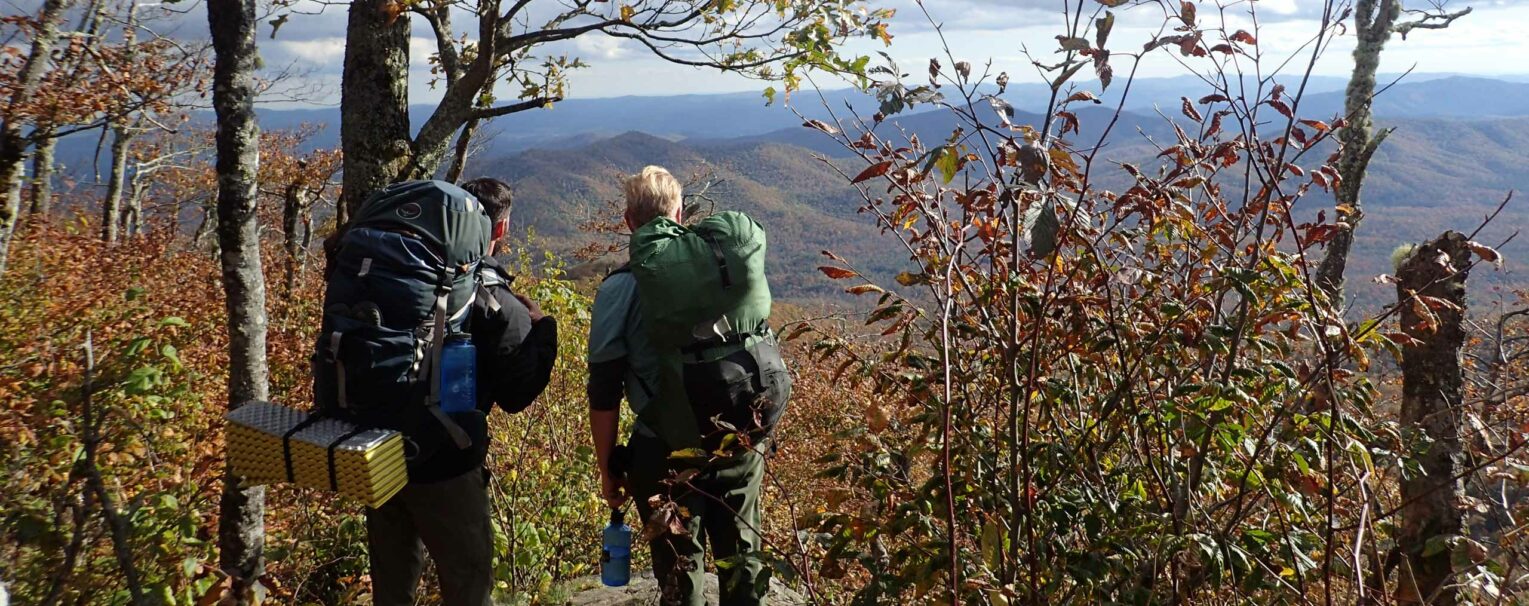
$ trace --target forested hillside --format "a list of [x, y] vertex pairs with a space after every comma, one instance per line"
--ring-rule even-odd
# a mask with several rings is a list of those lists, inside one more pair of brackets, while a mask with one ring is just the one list
[[[1514, 56], [1512, 22], [1457, 30], [1482, 15], [1529, 14], [1513, 2], [1472, 9], [1386, 0], [1329, 0], [1296, 6], [1199, 0], [1102, 0], [1011, 9], [1007, 3], [913, 3], [876, 0], [352, 0], [346, 4], [228, 0], [194, 4], [43, 0], [9, 4], [0, 20], [0, 535], [0, 606], [346, 604], [438, 604], [475, 591], [493, 606], [569, 605], [594, 583], [619, 584], [621, 552], [675, 603], [689, 572], [715, 574], [726, 606], [783, 583], [812, 605], [1441, 605], [1529, 604], [1529, 306], [1528, 247], [1529, 117], [1524, 76], [1423, 75], [1394, 86], [1379, 66], [1423, 37], [1459, 55], [1492, 43]], [[698, 75], [746, 78], [754, 93], [578, 99], [574, 76], [592, 64], [609, 76], [642, 65], [640, 94]], [[633, 244], [680, 255], [643, 266], [596, 302], [598, 280]], [[297, 90], [311, 76], [339, 91], [321, 110], [261, 107]], [[960, 44], [998, 37], [1006, 54], [966, 58]], [[694, 220], [723, 209], [752, 216], [719, 229]], [[239, 415], [289, 406], [276, 430]], [[664, 562], [704, 536], [710, 556]], [[433, 477], [428, 451], [465, 466]], [[313, 73], [268, 58], [313, 55]], [[507, 238], [497, 212], [512, 197]]]
[[[517, 185], [516, 230], [532, 229], [554, 250], [567, 255], [592, 242], [614, 241], [580, 228], [589, 222], [614, 219], [618, 177], [655, 162], [689, 175], [706, 171], [717, 183], [710, 192], [718, 206], [760, 213], [772, 230], [771, 241], [780, 255], [772, 258], [781, 275], [784, 296], [822, 300], [838, 291], [814, 269], [822, 250], [834, 250], [870, 274], [886, 278], [907, 269], [907, 250], [875, 235], [878, 231], [858, 210], [858, 197], [835, 166], [852, 175], [857, 171], [845, 148], [815, 130], [798, 126], [731, 140], [671, 140], [634, 132], [608, 138], [475, 160], [472, 172], [506, 179]], [[1366, 192], [1367, 202], [1377, 209], [1357, 241], [1355, 254], [1356, 296], [1364, 297], [1363, 307], [1373, 311], [1390, 296], [1389, 287], [1368, 282], [1368, 278], [1391, 271], [1390, 252], [1400, 245], [1421, 240], [1464, 221], [1478, 221], [1494, 210], [1507, 191], [1529, 191], [1529, 117], [1464, 120], [1441, 118], [1390, 119], [1382, 117], [1379, 124], [1397, 129], [1369, 166], [1373, 182]], [[1128, 112], [1105, 152], [1106, 159], [1141, 164], [1172, 140], [1172, 128], [1165, 120]], [[929, 141], [953, 129], [955, 120], [941, 111], [900, 117], [885, 128], [900, 127]], [[1488, 240], [1501, 240], [1519, 226], [1529, 224], [1529, 207], [1513, 205], [1483, 235]], [[1103, 109], [1079, 111], [1087, 126], [1071, 139], [1079, 143], [1098, 137]], [[1527, 279], [1511, 267], [1483, 277], [1492, 285], [1524, 285]], [[1332, 199], [1318, 189], [1301, 206], [1308, 221]], [[1100, 175], [1100, 186], [1119, 190], [1127, 184], [1124, 173], [1112, 171]], [[1529, 254], [1529, 241], [1518, 241], [1503, 250], [1512, 258]], [[1303, 163], [1316, 166], [1332, 146], [1319, 144]], [[1022, 114], [1015, 122], [1039, 122]]]

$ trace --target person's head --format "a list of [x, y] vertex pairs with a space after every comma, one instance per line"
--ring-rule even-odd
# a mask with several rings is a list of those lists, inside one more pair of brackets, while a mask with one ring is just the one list
[[492, 240], [496, 242], [504, 237], [507, 231], [512, 201], [512, 194], [510, 186], [502, 181], [485, 177], [471, 180], [461, 184], [461, 188], [478, 200], [484, 207], [486, 212], [493, 222]]
[[623, 186], [626, 202], [625, 219], [629, 228], [635, 230], [659, 217], [666, 217], [677, 222], [682, 220], [682, 187], [678, 180], [662, 167], [649, 165], [645, 167], [637, 174], [625, 179]]

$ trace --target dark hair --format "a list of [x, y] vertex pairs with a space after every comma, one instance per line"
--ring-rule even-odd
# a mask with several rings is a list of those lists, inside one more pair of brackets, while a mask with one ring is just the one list
[[512, 194], [510, 186], [505, 182], [492, 178], [484, 177], [475, 179], [462, 183], [460, 187], [476, 198], [483, 204], [487, 213], [496, 224], [508, 218], [512, 202]]

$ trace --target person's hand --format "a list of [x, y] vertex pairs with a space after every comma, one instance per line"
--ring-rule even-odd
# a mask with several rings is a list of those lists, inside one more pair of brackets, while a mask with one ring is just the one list
[[527, 308], [531, 321], [536, 322], [545, 317], [538, 303], [522, 294], [518, 294], [513, 295]]
[[619, 509], [630, 499], [623, 482], [614, 478], [608, 473], [601, 473], [601, 495], [609, 507], [613, 509]]

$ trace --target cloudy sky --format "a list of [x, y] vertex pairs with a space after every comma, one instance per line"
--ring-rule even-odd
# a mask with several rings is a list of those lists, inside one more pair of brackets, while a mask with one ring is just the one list
[[[1449, 0], [1449, 11], [1472, 5], [1474, 12], [1445, 31], [1415, 31], [1405, 42], [1396, 38], [1386, 50], [1382, 72], [1457, 73], [1488, 75], [1520, 75], [1529, 73], [1529, 40], [1523, 33], [1529, 26], [1529, 0]], [[995, 71], [1008, 70], [1016, 81], [1040, 81], [1023, 50], [1046, 61], [1057, 48], [1055, 36], [1063, 31], [1062, 0], [926, 0], [925, 7], [942, 28], [955, 56], [979, 64], [991, 59]], [[652, 57], [636, 44], [595, 33], [546, 51], [582, 57], [592, 65], [571, 75], [571, 96], [585, 98], [637, 95], [761, 91], [765, 84], [739, 77], [671, 64]], [[268, 67], [290, 66], [304, 72], [317, 92], [307, 95], [310, 104], [336, 104], [344, 41], [345, 3], [327, 5], [301, 4], [305, 14], [292, 14], [274, 38], [268, 37], [269, 26], [262, 26], [261, 51]], [[1223, 0], [1229, 26], [1251, 28], [1250, 7], [1256, 8], [1260, 25], [1260, 46], [1269, 56], [1283, 58], [1299, 52], [1302, 65], [1310, 52], [1302, 49], [1316, 31], [1321, 2], [1315, 0]], [[899, 10], [890, 28], [896, 40], [890, 49], [867, 40], [852, 44], [852, 51], [865, 53], [884, 49], [907, 69], [925, 65], [929, 57], [941, 54], [939, 36], [914, 0], [870, 0]], [[1163, 20], [1161, 9], [1151, 5], [1120, 9], [1110, 47], [1137, 48], [1155, 33]], [[414, 65], [411, 100], [425, 103], [440, 94], [429, 85], [427, 61], [434, 44], [429, 29], [416, 17], [411, 58]], [[1353, 41], [1351, 33], [1333, 45], [1316, 68], [1319, 74], [1340, 75], [1347, 73]], [[1142, 62], [1139, 75], [1156, 77], [1188, 74], [1172, 53], [1160, 50]], [[178, 37], [206, 36], [200, 10], [188, 15], [174, 28]], [[1201, 21], [1214, 14], [1214, 2], [1200, 2]], [[533, 6], [557, 5], [555, 0], [534, 0]], [[1125, 72], [1129, 65], [1117, 63], [1117, 75]], [[1407, 6], [1420, 6], [1428, 0], [1412, 0]], [[1090, 11], [1098, 7], [1093, 1], [1085, 3]], [[459, 29], [468, 20], [458, 19]]]

